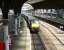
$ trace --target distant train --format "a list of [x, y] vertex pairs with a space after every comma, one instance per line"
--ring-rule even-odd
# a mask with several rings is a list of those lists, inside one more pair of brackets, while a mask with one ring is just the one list
[[40, 28], [39, 21], [37, 19], [33, 19], [31, 20], [30, 21], [30, 31], [33, 32], [39, 32], [39, 26]]
[[35, 33], [39, 32], [39, 26], [40, 28], [39, 21], [39, 20], [33, 17], [29, 16], [29, 17], [23, 14], [22, 15], [26, 21], [27, 23], [28, 28], [29, 26], [30, 32], [37, 32]]

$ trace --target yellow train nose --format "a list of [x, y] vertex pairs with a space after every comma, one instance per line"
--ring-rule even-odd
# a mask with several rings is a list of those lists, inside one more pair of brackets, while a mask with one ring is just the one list
[[30, 26], [33, 28], [39, 28], [39, 24], [36, 24], [34, 23]]

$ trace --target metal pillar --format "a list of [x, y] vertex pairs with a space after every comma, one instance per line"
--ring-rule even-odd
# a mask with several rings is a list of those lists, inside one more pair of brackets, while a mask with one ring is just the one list
[[20, 26], [21, 15], [19, 17], [19, 28]]
[[15, 35], [19, 35], [19, 34], [20, 22], [21, 15], [19, 14], [16, 15], [18, 16], [14, 19], [15, 21], [15, 25], [14, 23], [15, 27]]
[[17, 28], [17, 17], [15, 20], [15, 35], [18, 35]]
[[4, 24], [3, 25], [4, 37], [5, 46], [5, 50], [9, 50], [9, 40], [8, 29], [8, 19], [3, 19], [0, 21]]
[[9, 40], [8, 29], [8, 25], [4, 25], [4, 31], [6, 40], [5, 41], [6, 50], [9, 50]]

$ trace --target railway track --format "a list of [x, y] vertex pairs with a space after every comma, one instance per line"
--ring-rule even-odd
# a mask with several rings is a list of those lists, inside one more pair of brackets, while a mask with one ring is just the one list
[[[43, 25], [47, 30], [48, 28], [48, 32], [49, 30], [53, 36], [63, 45], [64, 45], [64, 44], [61, 39], [60, 40], [58, 36], [57, 38], [57, 34], [61, 34], [59, 33], [57, 33], [57, 30], [53, 27], [47, 24], [46, 23], [47, 27], [44, 25], [40, 23], [42, 27]], [[52, 27], [54, 31], [54, 33], [51, 29]], [[61, 32], [62, 36], [63, 34]], [[51, 27], [51, 28], [50, 28], [50, 27]]]
[[39, 33], [31, 33], [31, 37], [32, 43], [31, 44], [32, 48], [30, 49], [35, 50], [46, 50], [45, 47], [45, 46], [41, 40], [38, 34]]

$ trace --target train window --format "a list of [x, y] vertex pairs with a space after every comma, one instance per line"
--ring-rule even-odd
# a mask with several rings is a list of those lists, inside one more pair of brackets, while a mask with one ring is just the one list
[[31, 22], [34, 23], [39, 23], [38, 20], [34, 19], [32, 19]]

